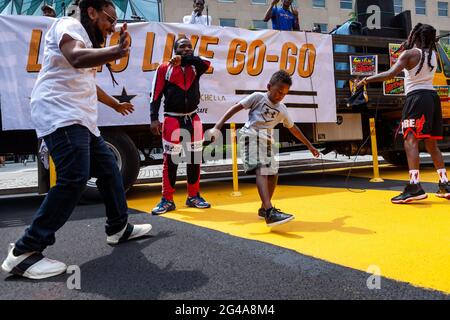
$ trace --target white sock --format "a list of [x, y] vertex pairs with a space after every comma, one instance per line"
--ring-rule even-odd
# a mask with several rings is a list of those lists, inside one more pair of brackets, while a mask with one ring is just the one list
[[411, 170], [409, 171], [410, 179], [410, 184], [419, 184], [420, 180], [419, 174], [419, 170]]
[[440, 180], [441, 183], [445, 183], [449, 182], [447, 175], [446, 169], [444, 168], [442, 169], [438, 169], [437, 172], [439, 176]]

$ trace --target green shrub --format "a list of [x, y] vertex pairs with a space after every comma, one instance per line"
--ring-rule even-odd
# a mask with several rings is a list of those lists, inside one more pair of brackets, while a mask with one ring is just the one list
[[442, 46], [446, 53], [449, 58], [450, 58], [450, 45], [444, 44], [442, 44]]

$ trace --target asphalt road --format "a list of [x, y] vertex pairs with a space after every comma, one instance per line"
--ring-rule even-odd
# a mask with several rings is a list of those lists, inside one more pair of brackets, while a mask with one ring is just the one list
[[[265, 243], [233, 236], [222, 232], [163, 217], [154, 217], [140, 211], [130, 210], [130, 223], [152, 223], [153, 229], [150, 237], [113, 247], [106, 244], [106, 237], [104, 233], [104, 208], [102, 204], [78, 206], [69, 221], [57, 234], [57, 243], [44, 252], [48, 257], [60, 260], [69, 265], [79, 266], [81, 271], [81, 289], [68, 289], [67, 284], [70, 275], [66, 274], [51, 279], [36, 281], [0, 274], [0, 299], [169, 299], [283, 299], [450, 299], [449, 295], [439, 292], [415, 287], [409, 284], [383, 278], [381, 290], [369, 290], [366, 283], [370, 274], [304, 255], [295, 251]], [[0, 199], [0, 260], [5, 259], [8, 243], [16, 240], [23, 232], [43, 198], [39, 197]], [[334, 183], [343, 187], [343, 178], [323, 179], [323, 175], [319, 173], [301, 179], [306, 184], [317, 184], [320, 180], [328, 185]], [[361, 187], [361, 180], [352, 179], [350, 187]], [[292, 184], [292, 177], [279, 180], [283, 184]], [[403, 186], [390, 184], [391, 188], [400, 190]], [[154, 204], [149, 202], [148, 208]]]

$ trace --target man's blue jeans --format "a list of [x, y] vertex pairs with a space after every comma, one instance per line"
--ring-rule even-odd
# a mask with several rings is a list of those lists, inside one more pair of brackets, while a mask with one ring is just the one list
[[112, 235], [122, 230], [127, 225], [127, 206], [121, 174], [114, 157], [102, 137], [95, 137], [86, 127], [79, 125], [73, 125], [60, 128], [53, 133], [43, 137], [55, 164], [57, 179], [56, 184], [49, 192], [34, 217], [32, 223], [21, 239], [16, 242], [16, 249], [22, 252], [43, 251], [46, 247], [55, 243], [55, 232], [63, 226], [69, 218], [80, 198], [86, 186], [87, 181], [92, 177], [98, 178], [96, 184], [106, 206], [107, 223], [105, 228], [107, 235]]

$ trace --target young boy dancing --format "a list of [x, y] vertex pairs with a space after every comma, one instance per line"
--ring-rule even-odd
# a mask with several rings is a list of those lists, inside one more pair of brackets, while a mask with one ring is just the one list
[[273, 74], [267, 86], [268, 91], [264, 93], [256, 92], [250, 95], [229, 109], [209, 133], [214, 141], [220, 134], [220, 130], [226, 121], [238, 112], [244, 109], [249, 110], [249, 118], [240, 132], [239, 144], [244, 165], [244, 171], [248, 174], [256, 174], [256, 182], [262, 205], [258, 212], [259, 217], [265, 219], [267, 226], [273, 226], [285, 223], [293, 219], [293, 215], [281, 212], [273, 206], [271, 200], [277, 184], [278, 176], [278, 170], [274, 156], [274, 141], [272, 131], [277, 124], [281, 123], [298, 139], [308, 147], [314, 157], [318, 157], [320, 154], [294, 123], [288, 113], [287, 107], [281, 102], [289, 90], [292, 84], [292, 79], [286, 71], [281, 70]]

